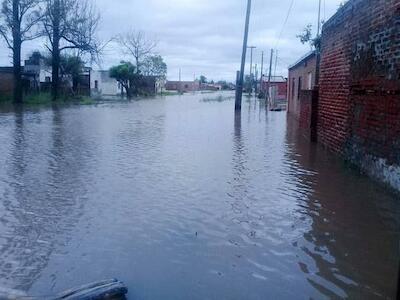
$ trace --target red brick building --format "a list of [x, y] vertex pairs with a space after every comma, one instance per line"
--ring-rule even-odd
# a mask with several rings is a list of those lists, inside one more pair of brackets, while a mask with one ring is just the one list
[[301, 111], [300, 102], [301, 95], [301, 91], [306, 90], [310, 91], [314, 89], [315, 85], [316, 63], [316, 52], [312, 51], [304, 56], [298, 61], [289, 67], [288, 91], [287, 95], [288, 99], [288, 113], [296, 117], [296, 118], [300, 118]]
[[[317, 95], [300, 93], [300, 124], [306, 123], [309, 128], [315, 131], [319, 142], [329, 149], [341, 155], [358, 166], [366, 173], [380, 181], [400, 190], [400, 0], [349, 0], [331, 19], [324, 24], [321, 39], [320, 79]], [[290, 112], [295, 111], [296, 106], [290, 105]]]
[[184, 92], [190, 92], [199, 91], [200, 89], [200, 82], [198, 81], [167, 81], [166, 85], [165, 86], [166, 90]]
[[261, 90], [264, 95], [266, 95], [268, 90], [270, 97], [270, 101], [269, 106], [271, 110], [287, 110], [287, 78], [280, 76], [272, 76], [270, 80], [269, 80], [268, 76], [263, 76], [262, 85]]
[[400, 190], [400, 0], [376, 0], [372, 1], [358, 0], [350, 0], [323, 27], [321, 55], [321, 65], [318, 113], [318, 138], [321, 143], [333, 150], [344, 155], [372, 176], [385, 182]]

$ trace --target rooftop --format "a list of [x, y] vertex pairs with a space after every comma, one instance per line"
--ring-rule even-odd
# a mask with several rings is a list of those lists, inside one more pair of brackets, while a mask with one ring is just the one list
[[299, 66], [301, 64], [310, 59], [316, 55], [316, 51], [314, 50], [309, 52], [303, 56], [297, 61], [293, 64], [289, 66], [289, 70]]

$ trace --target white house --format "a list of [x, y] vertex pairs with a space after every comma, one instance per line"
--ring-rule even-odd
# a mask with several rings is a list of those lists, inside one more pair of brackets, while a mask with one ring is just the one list
[[92, 70], [90, 78], [91, 96], [97, 97], [104, 96], [120, 96], [123, 90], [121, 86], [115, 79], [110, 77], [108, 70]]

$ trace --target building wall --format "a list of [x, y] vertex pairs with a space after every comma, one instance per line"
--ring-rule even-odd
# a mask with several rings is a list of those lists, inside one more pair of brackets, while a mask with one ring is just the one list
[[9, 96], [13, 94], [14, 85], [13, 80], [14, 77], [12, 73], [0, 73], [0, 94]]
[[324, 25], [322, 36], [320, 85], [318, 115], [318, 141], [334, 151], [342, 154], [372, 176], [400, 190], [400, 0], [350, 0], [342, 9]]
[[[93, 96], [116, 96], [121, 94], [121, 89], [120, 89], [117, 81], [109, 76], [109, 71], [105, 71], [93, 70], [91, 73], [90, 77], [90, 81], [91, 93]], [[97, 83], [97, 89], [96, 86], [96, 81]]]
[[[282, 81], [284, 82], [271, 82], [269, 85], [276, 91], [276, 95], [278, 99], [286, 100], [287, 99], [288, 87], [288, 82], [286, 81]], [[267, 91], [268, 87], [268, 81], [263, 81], [262, 91]]]
[[[287, 98], [288, 96], [288, 113], [297, 118], [299, 118], [301, 109], [300, 104], [300, 90], [312, 90], [315, 85], [316, 61], [316, 55], [310, 55], [308, 57], [289, 69], [289, 76], [287, 85], [288, 87]], [[310, 78], [309, 74], [311, 74], [311, 83]]]
[[314, 88], [313, 90], [301, 90], [300, 93], [299, 116], [298, 123], [299, 121], [299, 126], [302, 130], [303, 135], [308, 139], [312, 141], [317, 141], [317, 128], [318, 106], [318, 89]]
[[171, 90], [183, 92], [190, 92], [199, 91], [200, 89], [200, 82], [196, 81], [167, 81], [166, 85], [165, 86], [166, 90]]

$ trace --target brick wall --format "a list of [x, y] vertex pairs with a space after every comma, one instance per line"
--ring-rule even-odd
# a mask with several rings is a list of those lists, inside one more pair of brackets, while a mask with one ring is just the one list
[[350, 0], [342, 9], [323, 26], [321, 49], [320, 94], [318, 111], [318, 140], [327, 147], [343, 155], [358, 165], [368, 173], [400, 190], [400, 0]]
[[302, 130], [302, 134], [308, 139], [312, 141], [316, 141], [317, 137], [316, 138], [317, 131], [316, 133], [317, 128], [318, 98], [318, 89], [314, 89], [312, 90], [304, 90], [300, 91], [299, 110], [299, 126]]
[[13, 80], [13, 73], [0, 73], [0, 95], [4, 95], [9, 96], [13, 94], [14, 85]]

